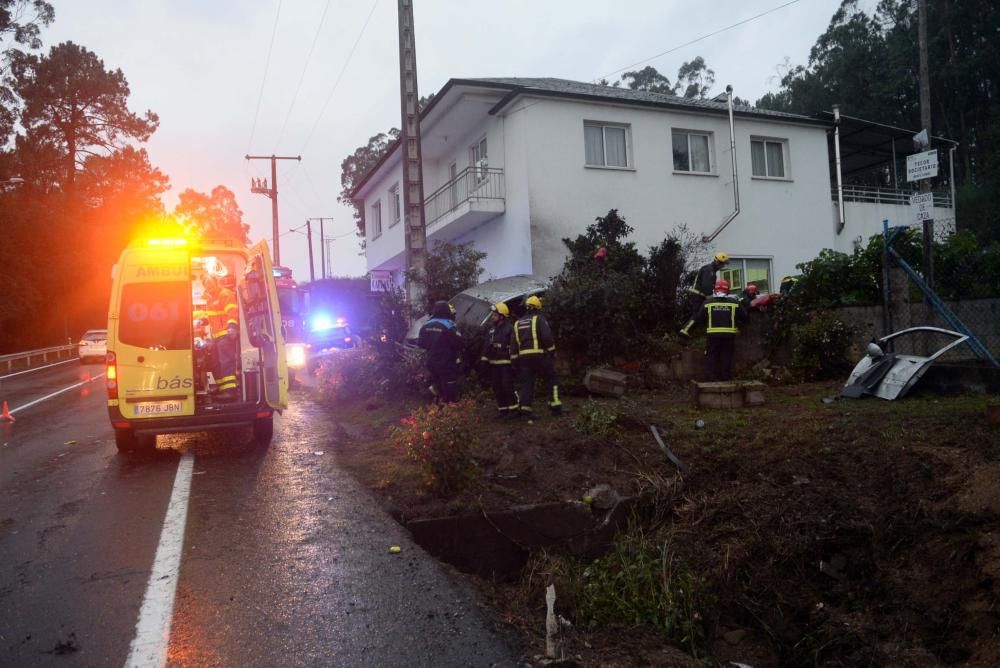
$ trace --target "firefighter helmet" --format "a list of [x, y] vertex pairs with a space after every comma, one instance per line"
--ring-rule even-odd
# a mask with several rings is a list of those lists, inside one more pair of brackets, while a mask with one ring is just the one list
[[729, 291], [730, 285], [728, 281], [724, 279], [720, 279], [715, 281], [714, 288], [714, 292], [719, 292], [728, 293]]
[[500, 315], [506, 317], [510, 315], [510, 311], [507, 305], [502, 302], [498, 302], [491, 307], [491, 311]]
[[717, 252], [714, 256], [714, 260], [718, 263], [723, 265], [728, 264], [729, 260], [728, 254], [724, 252]]
[[236, 288], [236, 281], [235, 277], [231, 274], [227, 274], [219, 279], [219, 285], [224, 288], [232, 290]]
[[532, 309], [540, 310], [542, 307], [542, 303], [540, 298], [536, 295], [532, 295], [525, 300], [525, 304], [527, 308]]
[[748, 294], [753, 295], [758, 295], [759, 289], [757, 285], [753, 283], [748, 283], [745, 289]]

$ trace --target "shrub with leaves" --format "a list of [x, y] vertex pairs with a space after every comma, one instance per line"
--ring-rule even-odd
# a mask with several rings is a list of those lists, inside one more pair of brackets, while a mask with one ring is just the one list
[[829, 312], [819, 312], [806, 322], [794, 328], [793, 333], [797, 341], [794, 351], [792, 365], [802, 371], [805, 376], [810, 379], [838, 378], [844, 375], [852, 367], [847, 355], [855, 337], [855, 331]]
[[336, 404], [358, 399], [383, 399], [391, 394], [395, 397], [408, 395], [417, 396], [428, 384], [427, 373], [422, 354], [418, 351], [410, 352], [390, 344], [365, 348], [356, 352], [332, 356], [323, 360], [315, 373], [321, 398], [328, 404]]
[[469, 400], [449, 404], [435, 405], [418, 408], [409, 416], [402, 419], [400, 426], [392, 428], [391, 443], [420, 465], [424, 480], [429, 488], [441, 495], [453, 494], [463, 488], [474, 478], [475, 466], [471, 453], [477, 439], [475, 431], [478, 421], [475, 402]]
[[599, 402], [589, 398], [586, 403], [579, 407], [575, 414], [572, 424], [573, 428], [580, 433], [611, 439], [617, 437], [621, 431], [618, 426], [619, 412], [616, 407], [605, 402]]
[[613, 548], [607, 555], [596, 560], [583, 571], [582, 588], [577, 595], [577, 624], [593, 627], [624, 627], [636, 625], [650, 625], [660, 628], [671, 639], [686, 647], [697, 657], [704, 646], [704, 619], [715, 602], [705, 583], [670, 547], [669, 540], [662, 542], [655, 536], [647, 536], [637, 527], [633, 526], [617, 538]]

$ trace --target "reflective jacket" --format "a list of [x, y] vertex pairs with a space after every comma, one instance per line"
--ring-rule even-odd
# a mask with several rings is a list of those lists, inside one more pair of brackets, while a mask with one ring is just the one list
[[519, 356], [555, 352], [555, 341], [550, 328], [544, 317], [538, 314], [529, 313], [518, 320], [514, 328], [514, 344], [512, 348], [512, 358], [515, 359]]
[[690, 292], [700, 295], [706, 299], [712, 296], [715, 287], [716, 275], [718, 268], [714, 260], [713, 261], [701, 267], [698, 271], [693, 286], [689, 288]]
[[735, 336], [738, 332], [739, 325], [747, 321], [748, 317], [745, 309], [734, 297], [713, 297], [708, 298], [695, 317], [695, 325], [705, 325], [707, 336]]
[[509, 317], [504, 317], [488, 332], [481, 355], [481, 361], [494, 365], [500, 365], [511, 364], [511, 353], [514, 325]]
[[461, 356], [464, 346], [463, 340], [455, 325], [451, 320], [439, 318], [432, 318], [423, 325], [419, 332], [418, 343], [419, 347], [427, 351], [427, 364], [430, 371], [444, 373], [458, 369], [461, 362]]
[[222, 288], [215, 294], [205, 292], [206, 303], [205, 309], [194, 313], [195, 319], [203, 317], [207, 319], [214, 339], [218, 339], [227, 334], [228, 326], [233, 325], [239, 328], [239, 314], [236, 294], [228, 288]]

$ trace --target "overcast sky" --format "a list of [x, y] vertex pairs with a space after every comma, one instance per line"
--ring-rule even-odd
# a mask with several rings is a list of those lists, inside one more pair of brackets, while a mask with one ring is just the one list
[[[280, 227], [283, 234], [309, 217], [334, 217], [325, 230], [327, 237], [338, 237], [331, 254], [334, 275], [364, 274], [350, 210], [338, 203], [341, 160], [373, 135], [399, 124], [398, 49], [395, 0], [82, 0], [53, 0], [56, 20], [44, 33], [45, 48], [69, 39], [94, 51], [109, 69], [121, 68], [131, 86], [133, 111], [154, 110], [161, 123], [148, 145], [151, 161], [171, 179], [166, 201], [170, 209], [186, 187], [205, 192], [222, 183], [235, 193], [254, 241], [271, 236], [271, 201], [249, 192], [250, 177], [270, 175], [267, 161], [246, 162], [244, 154], [302, 155], [302, 162], [279, 162]], [[789, 0], [619, 0], [612, 2], [569, 0], [414, 0], [420, 94], [436, 92], [452, 77], [553, 77], [590, 81], [784, 4]], [[777, 87], [778, 66], [788, 58], [793, 64], [806, 63], [810, 47], [825, 29], [841, 0], [799, 0], [770, 14], [637, 66], [650, 64], [673, 79], [680, 64], [701, 55], [716, 74], [715, 93], [732, 84], [736, 95], [752, 101]], [[306, 237], [286, 233], [281, 239], [281, 258], [301, 280], [309, 278]], [[319, 271], [318, 229], [314, 229], [317, 276]], [[865, 0], [861, 5], [870, 10], [876, 0]], [[352, 59], [346, 61], [360, 34]]]

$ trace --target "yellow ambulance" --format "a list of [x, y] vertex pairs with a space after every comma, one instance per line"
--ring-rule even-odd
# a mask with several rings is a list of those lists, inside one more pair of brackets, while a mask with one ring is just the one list
[[[109, 415], [119, 452], [155, 448], [157, 434], [251, 427], [257, 444], [268, 445], [273, 434], [273, 413], [287, 408], [288, 377], [278, 300], [268, 248], [264, 241], [248, 250], [236, 241], [175, 238], [154, 238], [133, 242], [123, 252], [114, 270], [108, 326], [106, 383]], [[213, 332], [208, 315], [215, 306], [208, 286], [228, 285], [238, 301], [238, 332], [228, 330], [227, 364], [236, 366], [236, 392], [232, 391], [231, 375], [224, 378], [225, 392], [220, 392], [219, 339], [225, 332]]]

